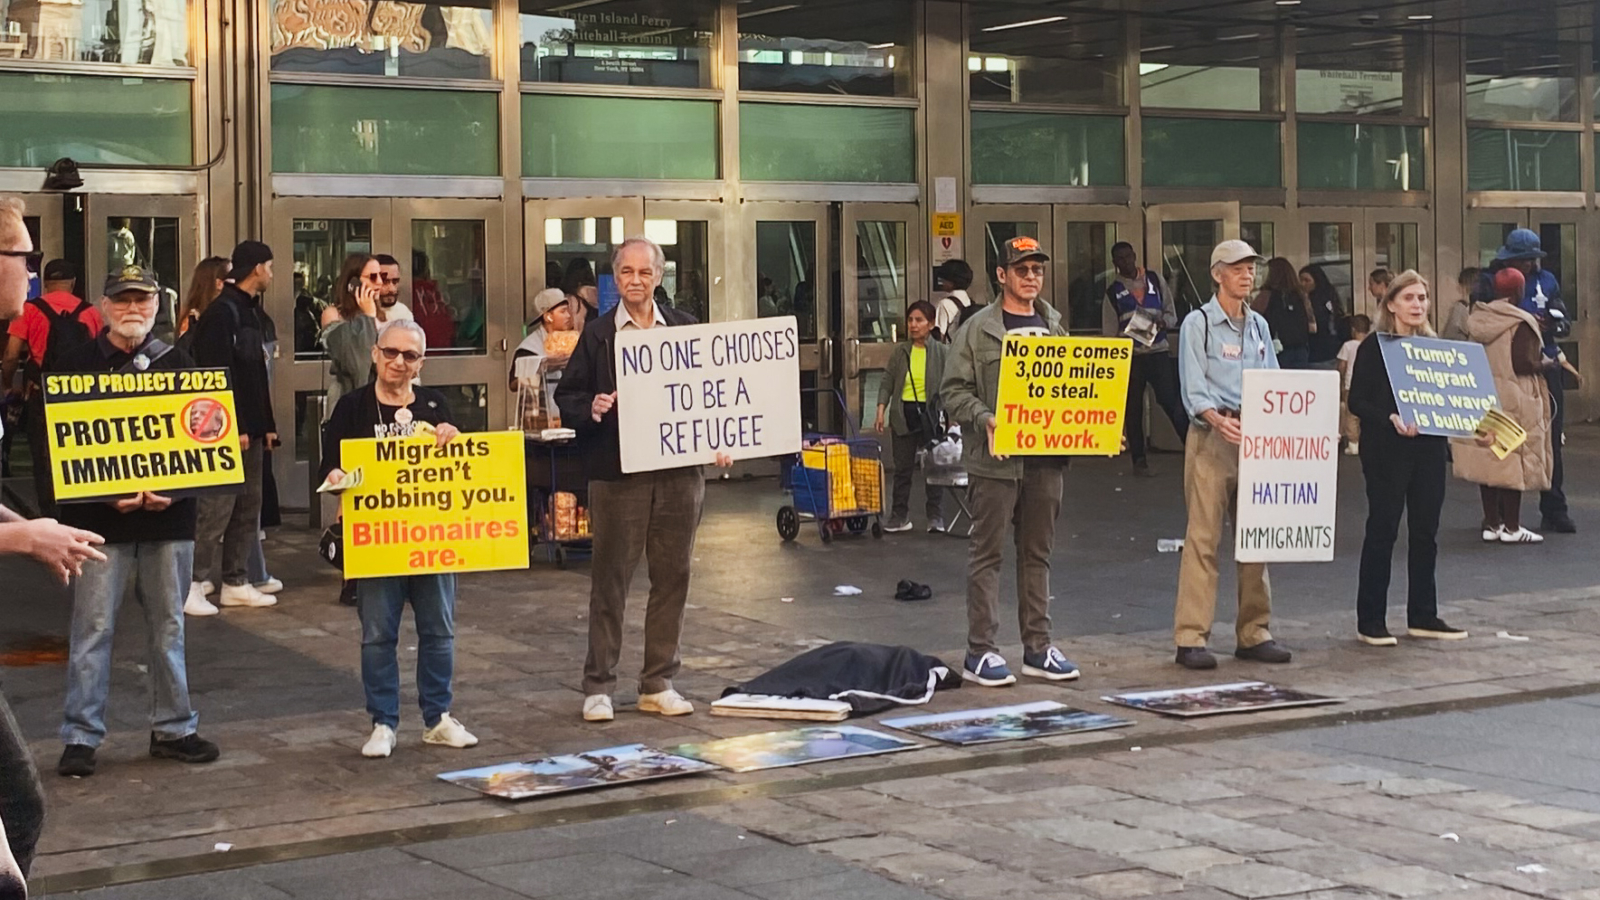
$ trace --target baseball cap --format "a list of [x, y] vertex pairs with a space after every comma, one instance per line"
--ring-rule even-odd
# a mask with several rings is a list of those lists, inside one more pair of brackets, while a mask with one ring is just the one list
[[233, 251], [231, 259], [231, 269], [226, 279], [236, 281], [249, 276], [256, 267], [273, 259], [273, 253], [267, 245], [259, 241], [247, 240], [238, 244]]
[[48, 261], [42, 271], [42, 280], [47, 281], [64, 281], [76, 279], [76, 271], [70, 263], [60, 258]]
[[1236, 239], [1224, 241], [1216, 246], [1211, 255], [1210, 266], [1214, 267], [1220, 264], [1229, 265], [1245, 261], [1264, 262], [1264, 257], [1260, 256], [1252, 246], [1245, 241]]
[[534, 321], [539, 321], [550, 310], [566, 302], [566, 296], [560, 288], [546, 288], [533, 297]]
[[136, 290], [151, 293], [159, 292], [159, 285], [154, 273], [140, 266], [130, 265], [113, 272], [107, 276], [103, 293], [108, 298], [126, 291]]
[[1037, 259], [1048, 262], [1050, 258], [1043, 250], [1038, 240], [1028, 236], [1017, 236], [1005, 242], [1001, 261], [1001, 265], [1009, 267], [1027, 259]]
[[1503, 261], [1544, 258], [1546, 254], [1542, 249], [1540, 236], [1535, 232], [1525, 228], [1518, 228], [1511, 231], [1505, 239], [1504, 244], [1496, 254], [1496, 260]]

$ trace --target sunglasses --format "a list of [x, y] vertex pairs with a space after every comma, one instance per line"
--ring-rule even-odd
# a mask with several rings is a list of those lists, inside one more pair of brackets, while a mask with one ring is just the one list
[[377, 273], [373, 273], [365, 276], [365, 279], [375, 284], [383, 283], [383, 278], [381, 274]]
[[23, 258], [30, 270], [36, 271], [40, 268], [44, 255], [42, 251], [24, 251], [4, 250], [0, 252], [0, 257]]
[[1036, 264], [1034, 265], [1016, 265], [1011, 267], [1011, 271], [1015, 274], [1022, 277], [1043, 277], [1046, 271], [1045, 266]]
[[415, 351], [405, 350], [389, 347], [379, 347], [377, 348], [386, 360], [392, 361], [398, 358], [403, 358], [407, 364], [415, 364], [419, 362], [424, 358], [423, 354]]

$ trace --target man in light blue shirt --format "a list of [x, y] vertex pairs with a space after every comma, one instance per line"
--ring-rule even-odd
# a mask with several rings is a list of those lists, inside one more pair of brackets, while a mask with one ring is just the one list
[[[1226, 519], [1234, 515], [1238, 486], [1242, 373], [1250, 368], [1277, 369], [1278, 365], [1267, 320], [1249, 308], [1248, 298], [1254, 287], [1256, 263], [1264, 261], [1248, 243], [1232, 239], [1219, 244], [1212, 252], [1210, 274], [1219, 287], [1212, 300], [1188, 315], [1181, 326], [1179, 346], [1180, 382], [1184, 404], [1193, 424], [1187, 436], [1184, 489], [1188, 520], [1181, 562], [1175, 617], [1176, 663], [1190, 669], [1214, 669], [1218, 663], [1206, 646], [1214, 620], [1218, 582], [1218, 549]], [[1238, 602], [1236, 658], [1273, 663], [1289, 662], [1292, 653], [1272, 639], [1267, 627], [1270, 619], [1270, 585], [1264, 563], [1237, 563]]]

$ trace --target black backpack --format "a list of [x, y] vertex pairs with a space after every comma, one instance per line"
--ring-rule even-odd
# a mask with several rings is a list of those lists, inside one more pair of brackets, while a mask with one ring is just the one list
[[30, 366], [29, 379], [38, 383], [40, 373], [58, 370], [60, 362], [76, 349], [92, 341], [97, 337], [80, 317], [91, 308], [90, 304], [80, 299], [76, 307], [69, 312], [59, 312], [41, 297], [27, 301], [44, 315], [48, 324], [48, 333], [40, 364], [37, 368]]
[[948, 333], [935, 333], [935, 339], [943, 341], [947, 343], [953, 340], [955, 334], [965, 322], [984, 308], [984, 304], [969, 299], [968, 303], [962, 307], [950, 326]]

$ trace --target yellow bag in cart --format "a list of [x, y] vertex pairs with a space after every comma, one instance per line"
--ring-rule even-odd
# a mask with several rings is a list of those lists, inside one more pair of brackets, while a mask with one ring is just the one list
[[831, 503], [834, 513], [857, 509], [857, 502], [851, 462], [852, 457], [849, 445], [840, 443], [827, 445], [827, 469], [831, 494]]

